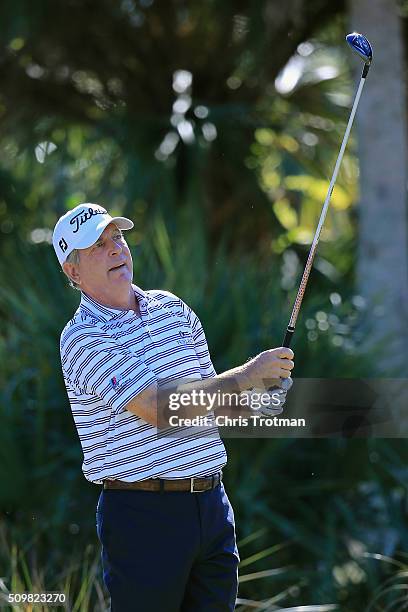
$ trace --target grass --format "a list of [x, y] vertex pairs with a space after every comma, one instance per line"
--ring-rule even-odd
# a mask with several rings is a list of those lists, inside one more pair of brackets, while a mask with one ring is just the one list
[[[4, 522], [0, 522], [0, 543], [2, 567], [7, 566], [7, 575], [0, 576], [0, 601], [7, 599], [8, 593], [33, 593], [56, 592], [65, 594], [67, 603], [57, 608], [71, 612], [107, 612], [109, 608], [109, 598], [102, 581], [99, 546], [88, 544], [81, 555], [76, 554], [67, 560], [63, 567], [57, 568], [48, 564], [42, 565], [37, 557], [36, 550], [33, 545], [23, 548], [19, 548], [16, 543], [10, 541], [8, 530]], [[9, 605], [7, 609], [16, 612], [24, 611], [28, 612], [32, 610], [46, 612], [55, 612], [56, 606], [40, 605]]]

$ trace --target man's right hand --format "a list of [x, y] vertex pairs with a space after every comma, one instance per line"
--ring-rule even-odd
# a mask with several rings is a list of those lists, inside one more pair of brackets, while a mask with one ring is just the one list
[[244, 373], [248, 380], [250, 386], [257, 387], [262, 387], [266, 383], [262, 382], [272, 379], [283, 379], [289, 377], [294, 367], [294, 353], [290, 348], [282, 347], [267, 350], [262, 352], [249, 361], [244, 366]]

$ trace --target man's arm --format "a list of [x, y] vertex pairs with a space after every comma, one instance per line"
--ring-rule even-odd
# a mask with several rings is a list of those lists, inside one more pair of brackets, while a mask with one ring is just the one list
[[159, 388], [156, 382], [152, 384], [133, 398], [124, 408], [156, 427], [165, 421], [165, 415], [169, 405], [169, 396], [174, 392], [186, 394], [196, 391], [205, 391], [201, 396], [199, 405], [191, 403], [187, 406], [181, 407], [178, 411], [179, 416], [193, 417], [207, 414], [211, 410], [216, 410], [224, 406], [221, 404], [209, 405], [208, 396], [221, 395], [231, 393], [239, 393], [243, 390], [255, 387], [260, 388], [271, 385], [273, 380], [277, 383], [279, 379], [289, 377], [294, 365], [293, 359], [294, 355], [291, 349], [283, 347], [266, 350], [244, 364], [211, 378], [187, 383], [176, 384], [171, 388]]

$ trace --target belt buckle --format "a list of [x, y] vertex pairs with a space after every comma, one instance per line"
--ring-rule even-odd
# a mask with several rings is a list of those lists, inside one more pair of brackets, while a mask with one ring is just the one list
[[194, 477], [190, 478], [190, 492], [193, 493], [202, 493], [206, 491], [204, 490], [195, 490], [194, 487], [194, 482], [196, 479], [197, 478]]

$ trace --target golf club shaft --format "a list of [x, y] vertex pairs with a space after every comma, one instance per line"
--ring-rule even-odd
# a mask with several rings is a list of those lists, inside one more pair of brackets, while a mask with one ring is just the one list
[[350, 115], [339, 153], [322, 210], [319, 221], [313, 240], [295, 301], [290, 319], [283, 341], [282, 346], [286, 347], [290, 347], [296, 325], [297, 318], [299, 313], [306, 287], [312, 267], [320, 236], [321, 231], [325, 220], [331, 197], [344, 153], [360, 98], [367, 74], [369, 69], [369, 65], [365, 64]]

